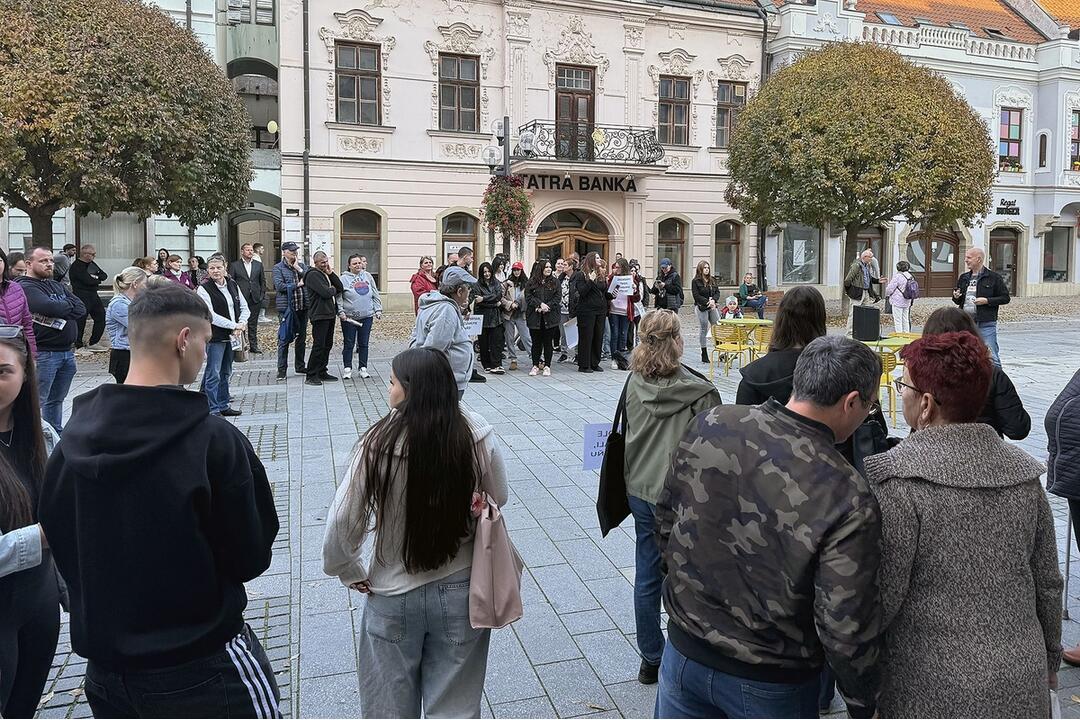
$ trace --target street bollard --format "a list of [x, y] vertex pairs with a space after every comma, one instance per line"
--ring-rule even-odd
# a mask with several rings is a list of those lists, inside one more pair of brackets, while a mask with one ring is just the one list
[[1070, 573], [1071, 555], [1072, 539], [1071, 541], [1072, 530], [1071, 511], [1068, 516], [1066, 544], [1066, 560], [1065, 577], [1063, 599], [1064, 604], [1063, 611], [1063, 617], [1066, 621], [1070, 619], [1069, 610], [1069, 591]]

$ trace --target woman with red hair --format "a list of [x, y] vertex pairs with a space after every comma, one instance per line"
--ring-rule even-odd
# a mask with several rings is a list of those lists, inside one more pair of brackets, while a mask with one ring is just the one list
[[993, 370], [983, 341], [968, 332], [949, 332], [920, 339], [903, 349], [904, 375], [895, 381], [912, 434], [891, 451], [865, 459], [866, 474], [881, 507], [883, 544], [880, 578], [887, 642], [878, 710], [881, 717], [1049, 717], [1049, 688], [1056, 688], [1061, 655], [1062, 579], [1059, 571], [1053, 517], [1039, 479], [1045, 467], [1027, 453], [1003, 441], [989, 425], [976, 422], [988, 394]]

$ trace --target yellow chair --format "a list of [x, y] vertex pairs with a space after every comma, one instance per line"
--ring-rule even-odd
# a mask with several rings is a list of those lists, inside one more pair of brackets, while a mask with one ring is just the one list
[[768, 353], [773, 331], [773, 325], [762, 325], [756, 327], [754, 332], [753, 343], [749, 348], [750, 358], [752, 362]]
[[882, 352], [878, 354], [882, 364], [882, 373], [880, 381], [880, 389], [887, 392], [889, 400], [888, 410], [891, 417], [893, 428], [897, 427], [897, 412], [896, 393], [893, 381], [893, 372], [897, 369], [899, 359], [896, 353], [888, 352]]
[[890, 333], [889, 337], [895, 337], [915, 339], [919, 339], [923, 336], [921, 333], [909, 332], [894, 332]]
[[727, 324], [713, 324], [712, 331], [714, 345], [710, 361], [710, 370], [709, 377], [713, 380], [716, 365], [720, 360], [721, 355], [726, 356], [724, 360], [725, 370], [724, 374], [728, 375], [732, 364], [736, 356], [740, 357], [741, 366], [741, 354], [747, 350], [744, 330], [738, 326]]

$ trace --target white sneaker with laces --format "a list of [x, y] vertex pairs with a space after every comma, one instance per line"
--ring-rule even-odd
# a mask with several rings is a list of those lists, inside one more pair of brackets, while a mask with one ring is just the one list
[[529, 376], [533, 376], [534, 377], [538, 375], [540, 371], [538, 367], [534, 365], [529, 373]]
[[550, 377], [552, 373], [550, 367], [546, 366], [545, 366], [543, 370], [542, 375], [545, 377]]
[[350, 367], [345, 367], [343, 373], [343, 378], [346, 379], [351, 379], [352, 375], [352, 368]]
[[361, 367], [360, 370], [360, 377], [364, 379], [369, 379], [370, 377], [366, 367]]
[[618, 364], [614, 359], [611, 363], [611, 369], [614, 370], [618, 370]]

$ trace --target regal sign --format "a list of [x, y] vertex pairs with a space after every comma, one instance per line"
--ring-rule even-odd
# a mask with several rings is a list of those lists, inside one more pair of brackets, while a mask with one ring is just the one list
[[1012, 200], [1001, 199], [1000, 203], [995, 212], [996, 215], [1020, 215], [1020, 209], [1018, 205], [1018, 201], [1014, 199]]
[[581, 175], [576, 177], [570, 177], [563, 175], [528, 175], [525, 179], [525, 186], [527, 190], [560, 190], [591, 192], [614, 192], [618, 193], [637, 192], [636, 182], [633, 177], [603, 176], [595, 176]]

